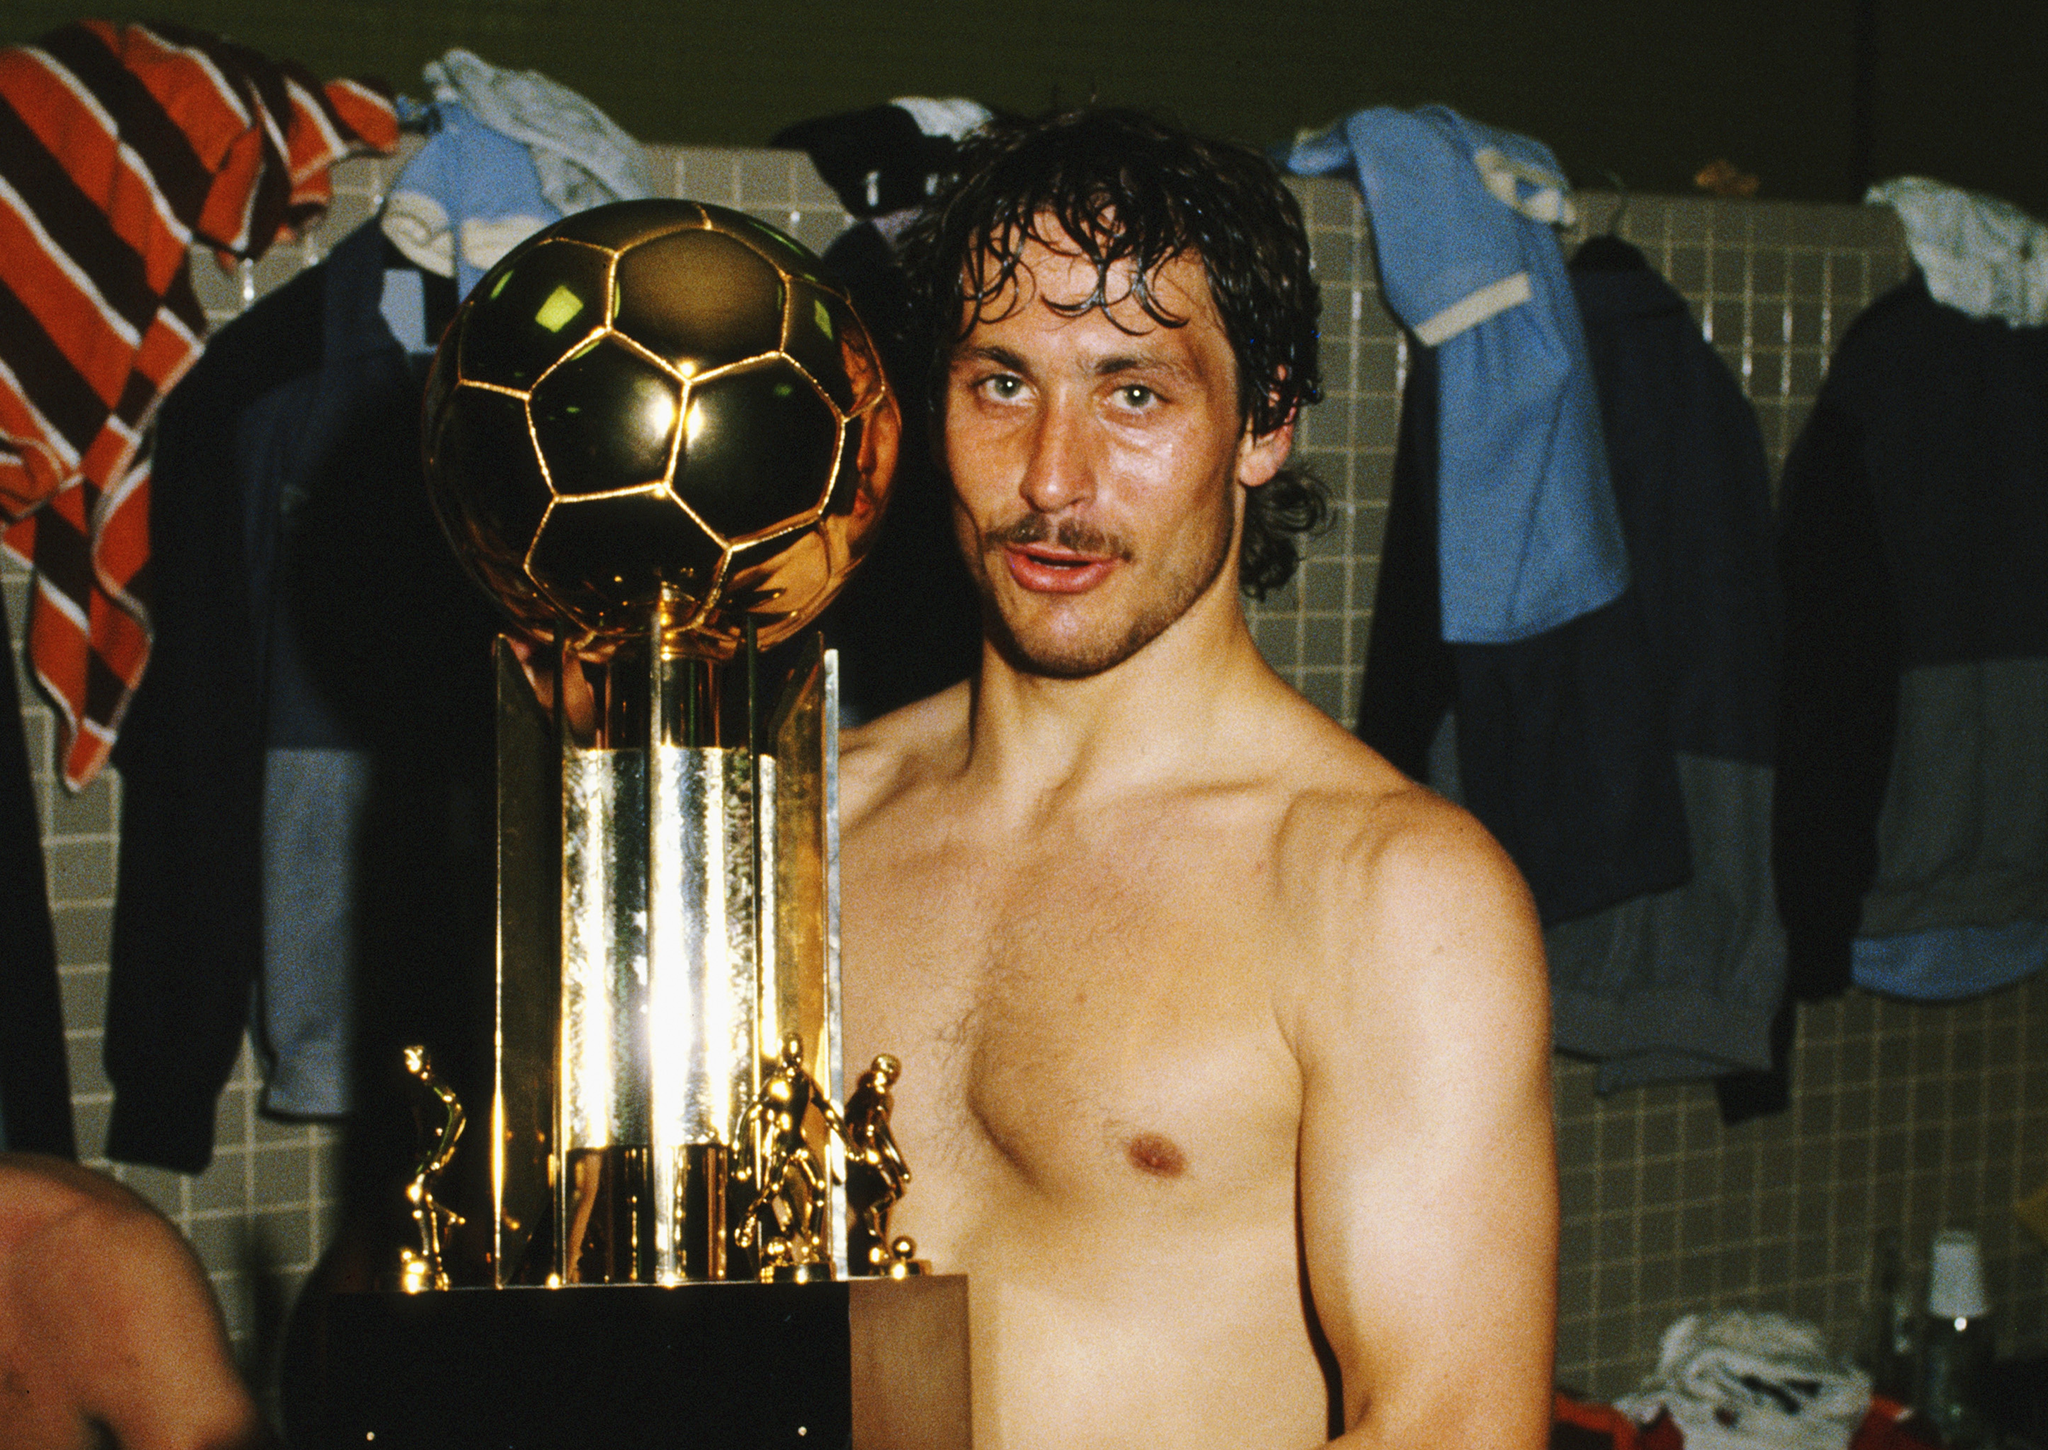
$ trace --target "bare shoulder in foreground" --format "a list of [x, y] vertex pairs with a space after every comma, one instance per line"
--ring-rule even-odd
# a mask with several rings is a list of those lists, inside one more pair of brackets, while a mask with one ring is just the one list
[[978, 1444], [1265, 1446], [1310, 1446], [1344, 1429], [1344, 1445], [1538, 1447], [1547, 1438], [1556, 1232], [1545, 973], [1527, 892], [1493, 841], [1464, 812], [1405, 782], [1376, 756], [1298, 701], [1265, 734], [1288, 765], [1234, 762], [1151, 797], [1127, 793], [1111, 809], [1038, 813], [1025, 830], [991, 835], [986, 804], [960, 769], [963, 702], [939, 700], [862, 734], [847, 795], [849, 1034], [856, 1056], [887, 1049], [905, 1060], [896, 1129], [917, 1177], [896, 1219], [941, 1269], [970, 1275]]
[[62, 1160], [24, 1154], [0, 1154], [0, 1450], [91, 1450], [110, 1443], [119, 1450], [251, 1450], [272, 1443], [234, 1367], [221, 1317], [197, 1258], [169, 1222], [137, 1196], [107, 1177]]
[[1303, 1292], [1312, 1324], [1335, 1360], [1333, 1426], [1348, 1427], [1341, 1443], [1382, 1446], [1540, 1446], [1548, 1440], [1554, 1326], [1557, 1214], [1547, 978], [1540, 928], [1528, 889], [1502, 849], [1471, 815], [1414, 783], [1268, 673], [1266, 688], [1241, 688], [1247, 724], [1237, 739], [1243, 758], [1268, 762], [1258, 795], [1274, 811], [1272, 866], [1265, 907], [1274, 1017], [1299, 1079], [1296, 1177]]

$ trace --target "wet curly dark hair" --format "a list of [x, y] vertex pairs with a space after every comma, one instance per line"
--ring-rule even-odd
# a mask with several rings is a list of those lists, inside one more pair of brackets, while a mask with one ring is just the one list
[[[1098, 273], [1094, 295], [1066, 309], [1076, 313], [1106, 305], [1110, 272], [1124, 262], [1133, 264], [1132, 294], [1150, 318], [1165, 326], [1185, 325], [1159, 302], [1148, 285], [1162, 263], [1186, 252], [1199, 257], [1237, 365], [1239, 410], [1257, 435], [1269, 433], [1321, 398], [1317, 357], [1319, 298], [1299, 209], [1270, 161], [1247, 146], [1203, 140], [1132, 110], [1100, 108], [991, 121], [962, 142], [955, 164], [901, 244], [919, 325], [932, 348], [934, 403], [945, 374], [944, 360], [1011, 283], [1027, 240], [1078, 246]], [[1319, 530], [1329, 518], [1327, 491], [1308, 469], [1290, 465], [1247, 495], [1239, 587], [1257, 599], [1288, 582], [1299, 563], [1299, 536]]]

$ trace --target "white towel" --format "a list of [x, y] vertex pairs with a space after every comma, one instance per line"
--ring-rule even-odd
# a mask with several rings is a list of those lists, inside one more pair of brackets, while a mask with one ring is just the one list
[[2040, 326], [2048, 322], [2048, 228], [2008, 202], [1917, 177], [1900, 177], [1870, 188], [1865, 202], [1889, 204], [1897, 211], [1905, 231], [1909, 249], [1934, 299], [1979, 319], [1997, 317], [2014, 326]]
[[439, 100], [459, 100], [493, 129], [530, 147], [542, 192], [564, 216], [611, 201], [644, 198], [653, 195], [646, 155], [638, 143], [585, 98], [538, 72], [500, 69], [457, 47], [426, 67], [424, 75]]
[[1657, 1371], [1633, 1394], [1615, 1401], [1618, 1408], [1643, 1424], [1667, 1408], [1682, 1431], [1689, 1450], [1846, 1450], [1871, 1401], [1870, 1376], [1832, 1356], [1817, 1328], [1779, 1314], [1727, 1311], [1686, 1316], [1665, 1331]]

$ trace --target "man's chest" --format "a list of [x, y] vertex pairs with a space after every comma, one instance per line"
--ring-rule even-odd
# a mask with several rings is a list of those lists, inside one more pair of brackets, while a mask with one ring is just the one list
[[1285, 949], [1251, 882], [1224, 860], [1164, 862], [1137, 844], [1116, 860], [1099, 853], [935, 851], [867, 853], [856, 839], [846, 857], [844, 926], [848, 1061], [856, 1067], [883, 1050], [904, 1060], [895, 1125], [918, 1180], [907, 1216], [993, 1212], [992, 1199], [1030, 1204], [1076, 1222], [1120, 1214], [1136, 1201], [1199, 1218], [1255, 1189], [1291, 1183], [1301, 1084], [1276, 1015], [1273, 954]]

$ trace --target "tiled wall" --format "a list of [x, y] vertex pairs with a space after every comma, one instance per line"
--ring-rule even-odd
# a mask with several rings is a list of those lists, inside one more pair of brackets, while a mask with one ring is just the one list
[[[1873, 1235], [1891, 1228], [1919, 1255], [1937, 1227], [1971, 1227], [1983, 1234], [2006, 1347], [2040, 1347], [2048, 1337], [2048, 1259], [2012, 1222], [2010, 1202], [2048, 1179], [2048, 981], [2038, 980], [1959, 1007], [1906, 1006], [1857, 995], [1801, 1013], [1791, 1112], [1724, 1129], [1709, 1087], [1683, 1084], [1596, 1098], [1591, 1067], [1560, 1061], [1556, 1073], [1564, 1218], [1559, 1344], [1560, 1379], [1601, 1395], [1628, 1389], [1652, 1363], [1661, 1330], [1682, 1312], [1707, 1307], [1771, 1307], [1817, 1321], [1845, 1349], [1857, 1334]], [[1379, 300], [1361, 207], [1341, 181], [1300, 182], [1325, 292], [1325, 403], [1304, 422], [1298, 446], [1333, 486], [1338, 514], [1294, 585], [1253, 611], [1257, 639], [1270, 658], [1308, 697], [1342, 720], [1354, 715], [1386, 504], [1405, 347]], [[1856, 209], [1631, 197], [1619, 226], [1680, 289], [1753, 398], [1775, 462], [1797, 432], [1830, 351], [1855, 313], [1903, 273], [1903, 252], [1888, 214]], [[164, 1208], [201, 1247], [251, 1373], [265, 1377], [287, 1303], [329, 1229], [337, 1136], [329, 1127], [272, 1123], [256, 1113], [253, 1071], [246, 1056], [221, 1104], [215, 1165], [197, 1178], [117, 1166], [113, 1170]], [[82, 1148], [90, 1156], [102, 1143], [109, 1099], [99, 1059], [120, 783], [109, 775], [75, 799], [51, 782], [50, 717], [38, 700], [24, 710], [44, 814]], [[847, 220], [804, 161], [779, 153], [673, 148], [663, 152], [678, 193], [743, 207], [821, 249]], [[309, 262], [376, 208], [394, 165], [359, 162], [342, 167], [333, 216], [305, 245], [279, 248], [246, 276], [225, 279], [206, 257], [193, 263], [211, 312], [223, 319]], [[10, 562], [0, 573], [15, 639], [22, 635], [25, 576]], [[1616, 198], [1584, 194], [1580, 212], [1596, 231], [1609, 227]]]

